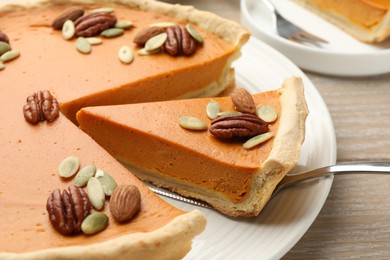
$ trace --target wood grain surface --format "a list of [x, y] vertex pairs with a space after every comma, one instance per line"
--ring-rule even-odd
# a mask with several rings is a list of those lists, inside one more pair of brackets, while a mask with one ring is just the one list
[[[298, 243], [285, 255], [283, 259], [352, 259], [356, 258], [367, 259], [390, 259], [390, 175], [344, 175], [335, 177], [333, 185], [325, 205], [316, 220]], [[390, 161], [390, 74], [370, 77], [354, 78], [335, 77], [305, 72], [319, 91], [328, 107], [334, 124], [337, 141], [337, 163], [357, 161]], [[240, 0], [180, 0], [167, 2], [193, 5], [199, 9], [208, 10], [235, 21], [240, 21]]]

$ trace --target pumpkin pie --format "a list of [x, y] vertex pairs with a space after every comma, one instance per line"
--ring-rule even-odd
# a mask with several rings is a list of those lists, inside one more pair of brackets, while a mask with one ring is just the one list
[[390, 36], [390, 11], [389, 13], [390, 4], [390, 0], [345, 0], [341, 1], [333, 0], [295, 0], [299, 3], [323, 17], [338, 26], [358, 39], [365, 42], [382, 42]]
[[[37, 85], [42, 89], [52, 90], [60, 103], [60, 111], [76, 124], [75, 114], [81, 107], [90, 106], [133, 103], [217, 95], [234, 84], [234, 74], [230, 64], [239, 57], [240, 47], [247, 41], [249, 34], [238, 24], [221, 18], [211, 13], [199, 11], [190, 6], [172, 5], [155, 1], [124, 0], [112, 1], [99, 1], [99, 5], [91, 5], [89, 1], [41, 1], [37, 0], [25, 5], [8, 5], [0, 8], [0, 30], [10, 38], [12, 49], [20, 51], [20, 57], [14, 61], [5, 63], [6, 67], [1, 73], [1, 83], [11, 82], [16, 86], [24, 86], [34, 91]], [[76, 6], [85, 9], [86, 14], [91, 10], [102, 8], [113, 8], [117, 21], [128, 20], [134, 24], [119, 37], [111, 38], [96, 37], [103, 39], [103, 44], [92, 46], [92, 51], [88, 54], [79, 53], [75, 47], [77, 36], [65, 41], [60, 30], [54, 30], [51, 26], [54, 20], [67, 9]], [[171, 56], [164, 52], [151, 55], [143, 55], [138, 52], [143, 48], [133, 43], [135, 36], [142, 30], [156, 23], [161, 24], [174, 23], [183, 27], [190, 23], [204, 39], [192, 56]], [[119, 61], [117, 53], [123, 45], [129, 46], [135, 58], [131, 64], [125, 64]]]
[[[206, 202], [216, 209], [230, 216], [257, 216], [270, 197], [276, 185], [295, 164], [299, 157], [300, 147], [304, 137], [307, 112], [302, 81], [296, 77], [286, 79], [281, 89], [252, 95], [256, 106], [264, 105], [271, 106], [277, 113], [277, 120], [269, 125], [269, 132], [274, 137], [252, 149], [244, 149], [242, 140], [223, 140], [216, 138], [207, 131], [197, 131], [184, 129], [179, 124], [179, 117], [184, 116], [192, 116], [201, 120], [210, 128], [210, 120], [206, 113], [206, 108], [211, 99], [205, 98], [111, 106], [92, 107], [84, 108], [77, 113], [78, 126], [89, 135], [107, 151], [132, 170], [135, 175], [141, 179], [189, 197], [199, 199]], [[229, 96], [212, 99], [220, 105], [222, 111], [235, 111], [235, 106]]]
[[[0, 5], [0, 42], [6, 42], [12, 49], [12, 60], [9, 53], [0, 57], [0, 88], [5, 95], [1, 95], [0, 102], [3, 113], [0, 131], [0, 162], [2, 166], [0, 186], [0, 205], [2, 212], [0, 219], [0, 258], [27, 259], [62, 258], [99, 258], [108, 256], [114, 259], [147, 258], [170, 259], [183, 258], [191, 248], [192, 239], [205, 229], [205, 216], [199, 211], [184, 212], [171, 206], [155, 195], [127, 170], [74, 124], [76, 112], [84, 106], [107, 105], [215, 95], [234, 85], [234, 75], [230, 65], [239, 55], [240, 46], [248, 39], [249, 34], [240, 26], [210, 13], [198, 11], [189, 6], [171, 5], [149, 0], [100, 1], [92, 3], [88, 1], [44, 1], [37, 0], [24, 3]], [[68, 156], [78, 156], [82, 166], [92, 163], [112, 176], [118, 184], [131, 184], [138, 187], [142, 198], [140, 211], [130, 223], [120, 224], [112, 216], [109, 209], [109, 199], [105, 200], [103, 211], [109, 216], [109, 226], [103, 231], [92, 236], [83, 235], [65, 236], [57, 232], [51, 223], [46, 208], [46, 201], [53, 190], [58, 189], [64, 190], [74, 183], [72, 179], [58, 177], [57, 168], [61, 161]], [[82, 53], [75, 47], [78, 37], [65, 40], [61, 30], [52, 29], [52, 22], [67, 9], [74, 7], [82, 8], [86, 13], [101, 8], [98, 13], [113, 11], [117, 20], [129, 20], [134, 24], [117, 37], [113, 38], [94, 37], [104, 41], [101, 45], [93, 45], [89, 54]], [[143, 46], [133, 44], [134, 37], [144, 28], [148, 27], [153, 23], [174, 24], [183, 28], [189, 24], [203, 37], [203, 43], [199, 43], [195, 54], [187, 56], [172, 56], [164, 52], [142, 55]], [[43, 111], [39, 113], [38, 122], [33, 120], [31, 107], [23, 107], [28, 96], [46, 88], [59, 103], [50, 103], [52, 108], [59, 108], [55, 117], [42, 116]], [[120, 60], [117, 55], [123, 45], [127, 45], [134, 55], [134, 60], [129, 64]], [[37, 107], [48, 104], [38, 102]], [[49, 114], [54, 111], [45, 109]], [[35, 122], [30, 124], [25, 119]]]

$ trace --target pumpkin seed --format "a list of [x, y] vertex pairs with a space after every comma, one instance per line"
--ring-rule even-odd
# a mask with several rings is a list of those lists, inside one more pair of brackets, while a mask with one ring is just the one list
[[101, 32], [101, 35], [104, 37], [108, 38], [112, 38], [117, 37], [123, 34], [124, 33], [124, 29], [120, 28], [111, 28], [107, 29]]
[[76, 175], [74, 185], [81, 187], [85, 186], [90, 178], [94, 176], [96, 172], [96, 167], [94, 164], [90, 164], [81, 169]]
[[90, 202], [95, 209], [99, 210], [103, 208], [105, 200], [105, 194], [102, 186], [99, 180], [95, 177], [91, 177], [88, 181], [87, 186], [87, 191], [89, 199]]
[[205, 130], [208, 128], [206, 124], [201, 120], [198, 118], [191, 116], [180, 116], [179, 118], [179, 122], [180, 126], [186, 129], [195, 130]]
[[155, 54], [160, 53], [162, 50], [162, 48], [154, 49], [156, 50], [149, 51], [144, 48], [142, 50], [141, 48], [138, 52], [138, 54], [143, 56]]
[[130, 21], [126, 20], [119, 20], [121, 21], [117, 21], [114, 26], [116, 28], [126, 29], [131, 27], [134, 24]]
[[117, 184], [111, 175], [110, 175], [102, 170], [98, 169], [95, 176], [100, 182], [103, 188], [103, 190], [106, 196], [110, 196], [117, 186]]
[[1, 55], [11, 50], [11, 48], [9, 44], [5, 42], [0, 41], [0, 55]]
[[79, 37], [76, 41], [75, 45], [77, 50], [82, 53], [87, 54], [88, 54], [92, 51], [92, 47], [91, 45], [86, 38], [82, 37]]
[[101, 212], [93, 212], [93, 213], [86, 217], [83, 221], [81, 225], [81, 229], [85, 234], [92, 235], [104, 230], [108, 225], [109, 219], [107, 215], [105, 213]]
[[96, 37], [89, 37], [85, 39], [92, 45], [98, 45], [102, 43], [104, 41], [100, 38]]
[[259, 118], [260, 118], [264, 121], [270, 123], [274, 122], [277, 118], [277, 113], [275, 109], [272, 106], [264, 105], [257, 108], [257, 114]]
[[188, 32], [192, 37], [193, 38], [198, 42], [201, 43], [203, 42], [203, 38], [200, 34], [191, 24], [187, 24], [186, 27], [186, 29]]
[[104, 8], [99, 8], [91, 10], [89, 10], [89, 13], [106, 13], [106, 14], [114, 12], [114, 9], [109, 7], [102, 7]]
[[74, 156], [70, 156], [66, 158], [60, 163], [60, 164], [58, 168], [58, 175], [65, 178], [68, 178], [74, 175], [78, 170], [80, 166], [80, 160], [78, 157]]
[[20, 52], [16, 50], [11, 50], [5, 53], [0, 56], [0, 61], [5, 62], [10, 61], [14, 59], [15, 59], [20, 56]]
[[3, 64], [0, 60], [0, 70], [6, 69], [5, 68], [4, 62]]
[[219, 117], [222, 116], [233, 116], [242, 114], [241, 112], [237, 111], [225, 111], [217, 113], [218, 118]]
[[125, 45], [120, 48], [118, 53], [118, 57], [120, 61], [126, 64], [128, 64], [132, 62], [134, 58], [134, 55], [130, 47]]
[[157, 49], [161, 48], [167, 39], [167, 33], [164, 32], [164, 33], [159, 34], [149, 39], [145, 44], [145, 45], [144, 49], [147, 51], [153, 51]]
[[67, 40], [71, 39], [74, 36], [75, 32], [75, 28], [74, 24], [72, 20], [67, 20], [63, 25], [62, 30], [62, 34], [64, 39]]
[[214, 100], [211, 99], [209, 103], [207, 104], [206, 111], [207, 115], [210, 119], [214, 119], [218, 117], [218, 113], [220, 113], [221, 108], [219, 104], [219, 103]]
[[156, 27], [165, 28], [176, 26], [178, 24], [171, 22], [158, 22], [156, 23], [151, 24], [148, 26], [152, 27]]
[[255, 136], [248, 140], [243, 144], [243, 148], [246, 149], [250, 149], [268, 140], [273, 136], [272, 133], [269, 132]]

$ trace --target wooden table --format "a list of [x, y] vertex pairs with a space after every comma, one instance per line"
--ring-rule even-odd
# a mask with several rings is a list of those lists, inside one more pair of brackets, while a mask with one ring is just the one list
[[[371, 258], [380, 259], [390, 259], [390, 176], [382, 175], [346, 175], [342, 176], [335, 176], [333, 185], [326, 203], [314, 223], [298, 243], [285, 255], [283, 259], [355, 258], [359, 257], [363, 259]], [[333, 120], [337, 139], [337, 162], [368, 161], [390, 161], [390, 74], [371, 77], [351, 78], [334, 77], [305, 72], [319, 91], [327, 105]], [[183, 4], [193, 5], [199, 9], [208, 10], [230, 19], [240, 22], [240, 13], [239, 0], [183, 0], [179, 1], [166, 1], [172, 3], [177, 2]]]

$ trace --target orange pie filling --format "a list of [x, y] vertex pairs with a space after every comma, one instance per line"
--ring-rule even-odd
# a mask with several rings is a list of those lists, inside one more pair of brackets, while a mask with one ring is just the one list
[[[207, 131], [200, 132], [185, 130], [178, 125], [178, 118], [183, 115], [195, 116], [210, 125], [211, 120], [206, 115], [206, 107], [210, 99], [195, 99], [181, 101], [158, 103], [134, 104], [129, 107], [125, 105], [118, 107], [98, 107], [82, 109], [77, 115], [81, 129], [85, 131], [112, 155], [131, 168], [136, 175], [145, 180], [152, 181], [159, 178], [179, 185], [172, 184], [171, 189], [181, 185], [190, 189], [194, 187], [199, 191], [213, 190], [213, 195], [238, 203], [244, 201], [251, 189], [253, 176], [260, 171], [260, 167], [271, 151], [273, 143], [272, 139], [253, 149], [245, 150], [242, 145], [242, 141], [225, 141], [215, 138]], [[253, 95], [256, 105], [271, 105], [280, 114], [279, 92], [271, 91], [257, 95]], [[234, 111], [235, 109], [230, 97], [225, 98], [214, 98], [220, 105], [223, 111]], [[278, 120], [269, 126], [269, 130], [275, 135], [278, 128]], [[153, 178], [149, 176], [148, 172], [153, 172]], [[99, 116], [101, 110], [104, 116]], [[188, 147], [188, 143], [194, 144]], [[127, 112], [131, 109], [131, 113]]]

